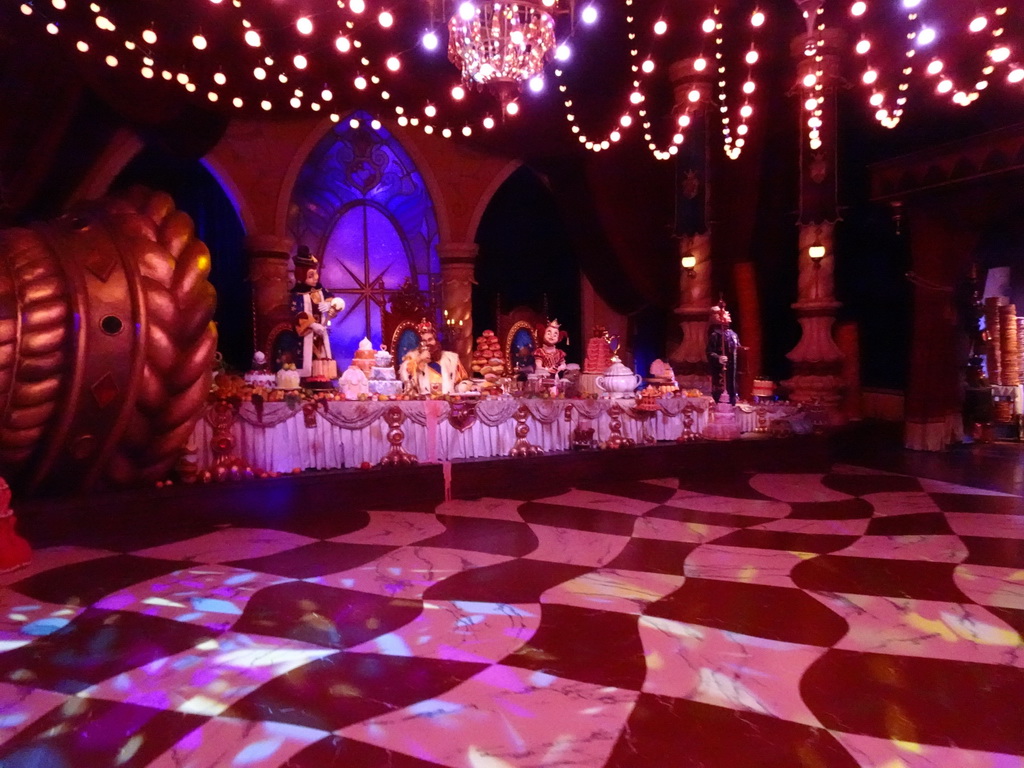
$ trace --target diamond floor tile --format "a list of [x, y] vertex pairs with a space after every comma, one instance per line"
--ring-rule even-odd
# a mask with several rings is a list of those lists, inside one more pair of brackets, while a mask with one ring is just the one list
[[130, 548], [131, 515], [126, 515], [116, 548], [59, 545], [37, 552], [29, 568], [0, 578], [0, 767], [6, 768], [841, 768], [1024, 768], [1024, 729], [1017, 704], [1024, 687], [1024, 508], [1019, 498], [954, 484], [845, 465], [828, 468], [815, 456], [800, 473], [682, 466], [677, 475], [639, 482], [596, 477], [558, 495], [515, 493], [401, 509], [346, 509], [343, 499], [323, 499], [324, 515], [256, 520], [228, 504], [213, 521], [181, 537], [149, 531]]

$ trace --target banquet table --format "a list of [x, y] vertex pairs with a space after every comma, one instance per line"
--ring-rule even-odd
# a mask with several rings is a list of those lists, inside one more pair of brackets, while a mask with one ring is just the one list
[[[231, 434], [231, 454], [244, 459], [250, 466], [273, 472], [287, 472], [302, 469], [353, 468], [376, 464], [389, 452], [387, 411], [395, 407], [402, 413], [403, 448], [422, 462], [441, 462], [471, 458], [508, 456], [516, 442], [516, 412], [523, 408], [522, 421], [529, 429], [526, 440], [546, 452], [569, 450], [574, 428], [594, 429], [593, 439], [601, 444], [614, 434], [614, 423], [617, 419], [621, 435], [639, 444], [678, 440], [686, 431], [698, 435], [707, 427], [712, 400], [705, 396], [663, 396], [652, 410], [640, 410], [635, 399], [555, 399], [506, 397], [450, 402], [445, 400], [367, 401], [321, 399], [256, 403], [245, 401], [230, 406], [211, 404], [195, 428], [192, 442], [199, 468], [210, 468], [217, 460], [216, 437]], [[741, 432], [766, 431], [769, 419], [783, 417], [782, 410], [761, 411], [760, 425], [757, 407], [741, 405], [734, 409]]]

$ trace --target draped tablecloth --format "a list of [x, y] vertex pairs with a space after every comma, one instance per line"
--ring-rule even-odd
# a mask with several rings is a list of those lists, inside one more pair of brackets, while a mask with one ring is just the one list
[[[657, 441], [672, 441], [684, 433], [684, 417], [693, 417], [692, 431], [699, 434], [708, 424], [710, 397], [695, 397], [664, 397], [657, 401], [657, 410], [640, 411], [634, 400], [505, 398], [453, 403], [446, 401], [329, 401], [311, 402], [266, 402], [259, 408], [249, 401], [239, 404], [231, 431], [235, 444], [232, 453], [245, 459], [253, 466], [269, 471], [288, 472], [297, 469], [351, 468], [376, 463], [388, 452], [388, 427], [383, 418], [389, 408], [398, 407], [405, 417], [401, 427], [404, 434], [403, 448], [424, 462], [507, 455], [515, 443], [516, 411], [525, 405], [529, 441], [547, 451], [569, 450], [572, 430], [578, 427], [594, 429], [594, 439], [603, 443], [613, 434], [611, 408], [618, 403], [621, 434], [641, 444], [647, 436]], [[209, 468], [215, 458], [210, 445], [214, 430], [209, 418], [200, 419], [192, 438], [200, 468]], [[742, 432], [755, 430], [755, 413], [736, 409]]]

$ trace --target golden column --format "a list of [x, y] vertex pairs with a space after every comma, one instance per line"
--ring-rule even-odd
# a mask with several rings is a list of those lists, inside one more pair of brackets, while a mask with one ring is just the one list
[[835, 420], [839, 420], [842, 394], [842, 353], [833, 338], [833, 327], [840, 304], [834, 296], [834, 228], [838, 219], [836, 122], [838, 118], [836, 90], [841, 81], [838, 72], [839, 51], [844, 37], [839, 29], [826, 29], [820, 21], [821, 5], [820, 0], [798, 0], [807, 20], [808, 32], [794, 40], [791, 51], [797, 60], [798, 80], [795, 90], [800, 96], [801, 124], [800, 150], [799, 243], [798, 261], [799, 269], [797, 302], [792, 305], [801, 328], [801, 339], [786, 356], [792, 363], [793, 376], [782, 383], [793, 402], [824, 405]]
[[269, 347], [274, 329], [283, 323], [290, 323], [290, 289], [292, 285], [292, 253], [295, 244], [291, 239], [270, 235], [253, 235], [246, 238], [245, 247], [249, 264], [249, 278], [252, 285], [254, 351], [262, 351], [271, 361], [272, 353]]
[[440, 262], [441, 278], [441, 296], [446, 328], [442, 329], [447, 346], [458, 354], [468, 371], [472, 352], [472, 287], [474, 283], [475, 262], [480, 247], [475, 243], [439, 243], [437, 250]]
[[676, 158], [676, 210], [675, 233], [680, 261], [679, 304], [674, 311], [680, 318], [682, 341], [669, 357], [682, 387], [708, 390], [710, 382], [706, 355], [707, 329], [711, 304], [711, 233], [707, 218], [710, 197], [709, 176], [709, 105], [712, 99], [711, 84], [706, 70], [697, 70], [694, 58], [674, 62], [669, 69], [675, 96], [675, 114], [689, 118], [685, 139]]

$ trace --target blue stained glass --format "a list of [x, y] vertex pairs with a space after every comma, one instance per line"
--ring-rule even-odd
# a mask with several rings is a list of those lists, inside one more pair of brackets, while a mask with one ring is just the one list
[[359, 341], [366, 335], [377, 347], [382, 341], [382, 313], [387, 307], [391, 294], [409, 278], [436, 306], [439, 265], [436, 249], [438, 240], [437, 224], [427, 187], [408, 154], [385, 129], [372, 130], [369, 115], [358, 111], [359, 128], [352, 128], [347, 119], [340, 122], [314, 147], [299, 173], [290, 206], [289, 230], [298, 243], [307, 245], [321, 260], [323, 286], [346, 300], [346, 309], [332, 321], [330, 329], [332, 352], [342, 369], [348, 364]]

